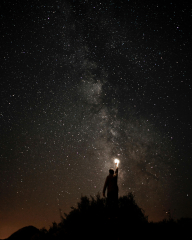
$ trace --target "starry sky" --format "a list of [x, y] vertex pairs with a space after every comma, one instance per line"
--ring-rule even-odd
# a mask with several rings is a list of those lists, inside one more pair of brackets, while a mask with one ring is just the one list
[[137, 204], [143, 208], [150, 221], [159, 221], [167, 217], [166, 212], [170, 210], [172, 216], [176, 219], [183, 217], [192, 217], [192, 139], [191, 91], [192, 61], [192, 33], [192, 7], [190, 1], [162, 1], [115, 0], [107, 1], [90, 0], [20, 1], [2, 0], [1, 5], [1, 24], [0, 89], [1, 93], [0, 116], [1, 135], [0, 144], [0, 238], [5, 238], [20, 228], [29, 225], [33, 225], [38, 228], [49, 227], [53, 221], [60, 222], [60, 213], [68, 213], [71, 206], [76, 206], [82, 195], [94, 196], [101, 192], [110, 167], [114, 167], [114, 158], [120, 159], [118, 184], [120, 197], [133, 191]]

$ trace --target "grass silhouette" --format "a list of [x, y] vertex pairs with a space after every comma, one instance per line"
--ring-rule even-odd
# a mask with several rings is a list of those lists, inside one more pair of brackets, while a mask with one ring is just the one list
[[128, 195], [118, 198], [118, 207], [108, 206], [105, 198], [102, 198], [99, 193], [95, 198], [91, 196], [89, 198], [86, 196], [82, 196], [76, 207], [71, 207], [71, 211], [67, 214], [61, 215], [61, 219], [60, 223], [53, 222], [48, 230], [44, 228], [39, 230], [32, 226], [26, 227], [17, 231], [17, 232], [11, 235], [8, 239], [12, 240], [16, 239], [35, 240], [74, 240], [78, 239], [91, 240], [101, 240], [105, 239], [116, 240], [121, 240], [133, 238], [136, 239], [141, 239], [146, 237], [148, 240], [173, 239], [179, 238], [182, 239], [192, 239], [191, 229], [192, 223], [192, 218], [182, 218], [176, 221], [170, 217], [158, 223], [148, 222], [148, 217], [144, 215], [144, 211], [136, 204], [133, 193], [126, 194]]
[[183, 239], [192, 239], [191, 229], [192, 223], [192, 219], [187, 218], [176, 221], [171, 218], [167, 220], [165, 219], [158, 223], [148, 222], [148, 218], [143, 211], [137, 204], [132, 193], [128, 193], [127, 195], [119, 198], [118, 201], [118, 209], [108, 206], [105, 198], [102, 198], [99, 193], [95, 198], [91, 196], [89, 198], [86, 196], [82, 196], [76, 207], [72, 207], [70, 212], [61, 217], [61, 222], [57, 224], [54, 222], [48, 231], [44, 230], [43, 238], [48, 240], [75, 239], [94, 240], [111, 239], [122, 240], [131, 238], [140, 239], [147, 237], [148, 240], [153, 239], [173, 239], [179, 237]]
[[118, 201], [118, 208], [116, 209], [108, 206], [105, 198], [102, 198], [99, 193], [94, 199], [91, 195], [89, 199], [87, 196], [82, 196], [76, 208], [72, 206], [70, 213], [63, 216], [61, 216], [61, 221], [58, 225], [55, 221], [46, 234], [47, 239], [74, 239], [82, 237], [84, 239], [114, 239], [121, 238], [127, 235], [127, 230], [146, 225], [148, 222], [147, 218], [144, 214], [144, 211], [140, 208], [139, 208], [134, 199], [134, 195], [130, 193], [126, 196], [120, 197]]

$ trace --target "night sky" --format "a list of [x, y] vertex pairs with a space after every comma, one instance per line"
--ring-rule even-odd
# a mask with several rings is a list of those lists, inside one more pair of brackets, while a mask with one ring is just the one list
[[114, 158], [120, 159], [118, 184], [120, 197], [132, 191], [138, 205], [143, 208], [150, 221], [159, 221], [168, 217], [166, 212], [170, 210], [173, 218], [192, 217], [192, 118], [191, 105], [192, 85], [191, 81], [192, 71], [192, 11], [191, 1], [143, 1], [123, 0], [99, 1], [95, 0], [77, 1], [3, 0], [1, 4], [1, 42], [0, 87], [1, 93], [0, 116], [1, 135], [0, 142], [0, 238], [5, 238], [21, 227], [32, 225], [38, 228], [49, 227], [53, 221], [59, 222], [61, 213], [68, 213], [71, 207], [76, 205], [82, 196], [94, 196], [101, 192], [110, 167], [114, 167]]

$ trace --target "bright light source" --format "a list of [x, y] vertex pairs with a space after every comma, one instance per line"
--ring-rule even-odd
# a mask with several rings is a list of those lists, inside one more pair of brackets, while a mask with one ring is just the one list
[[120, 161], [117, 159], [116, 158], [114, 162], [117, 164], [117, 168]]

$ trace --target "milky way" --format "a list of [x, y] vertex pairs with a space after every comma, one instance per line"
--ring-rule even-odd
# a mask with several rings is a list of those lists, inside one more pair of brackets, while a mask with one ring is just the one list
[[173, 218], [192, 217], [191, 138], [191, 52], [191, 19], [190, 6], [179, 3], [171, 3], [164, 1], [159, 4], [145, 4], [138, 1], [79, 1], [47, 1], [43, 3], [30, 1], [23, 4], [18, 2], [4, 1], [2, 5], [1, 82], [1, 107], [0, 111], [1, 135], [1, 156], [0, 160], [1, 182], [0, 238], [8, 237], [12, 232], [26, 225], [33, 225], [39, 228], [50, 226], [53, 221], [60, 222], [60, 212], [69, 212], [71, 206], [75, 206], [82, 195], [93, 196], [101, 192], [110, 167], [114, 167], [114, 158], [120, 159], [118, 184], [120, 197], [133, 191], [137, 203], [143, 208], [151, 221], [159, 221], [166, 217], [166, 211], [170, 210]]

